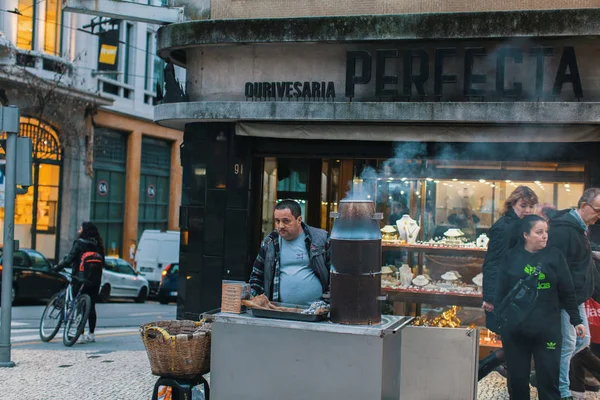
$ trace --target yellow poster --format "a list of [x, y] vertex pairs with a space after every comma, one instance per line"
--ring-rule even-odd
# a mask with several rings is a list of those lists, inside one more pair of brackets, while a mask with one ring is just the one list
[[117, 51], [118, 47], [106, 44], [102, 44], [101, 47], [99, 59], [99, 63], [114, 65], [116, 61]]

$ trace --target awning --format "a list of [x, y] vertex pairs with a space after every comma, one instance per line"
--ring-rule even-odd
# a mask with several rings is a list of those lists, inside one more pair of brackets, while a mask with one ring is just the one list
[[332, 124], [280, 124], [245, 122], [236, 124], [236, 134], [242, 136], [264, 137], [286, 139], [335, 140], [380, 141], [452, 142], [596, 142], [600, 141], [600, 125], [522, 125], [504, 126], [452, 125], [448, 126], [420, 125], [348, 124], [344, 123]]

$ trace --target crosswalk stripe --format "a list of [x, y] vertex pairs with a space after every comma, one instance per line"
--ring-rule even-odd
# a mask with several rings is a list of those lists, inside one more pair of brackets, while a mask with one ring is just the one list
[[[100, 336], [113, 334], [126, 333], [137, 333], [139, 330], [139, 328], [130, 328], [108, 329], [96, 329], [96, 336]], [[11, 332], [11, 342], [14, 343], [25, 342], [35, 340], [39, 340], [39, 334], [33, 335], [13, 336], [14, 332]], [[60, 331], [57, 336], [61, 334]], [[36, 329], [32, 331], [37, 331]]]

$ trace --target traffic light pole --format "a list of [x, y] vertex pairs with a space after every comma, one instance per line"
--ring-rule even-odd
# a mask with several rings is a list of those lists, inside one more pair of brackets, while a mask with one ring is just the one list
[[[4, 238], [2, 256], [2, 271], [1, 302], [0, 306], [1, 310], [0, 341], [0, 367], [13, 367], [15, 364], [11, 360], [11, 343], [10, 339], [11, 327], [11, 317], [13, 273], [14, 229], [14, 214], [16, 194], [17, 139], [18, 125], [18, 109], [16, 114], [17, 124], [17, 129], [5, 129], [5, 126], [10, 125], [14, 127], [14, 120], [7, 124], [4, 118], [0, 118], [0, 131], [5, 130], [7, 135], [6, 151], [5, 188]], [[9, 107], [0, 107], [0, 116], [6, 116], [7, 112], [2, 112]]]

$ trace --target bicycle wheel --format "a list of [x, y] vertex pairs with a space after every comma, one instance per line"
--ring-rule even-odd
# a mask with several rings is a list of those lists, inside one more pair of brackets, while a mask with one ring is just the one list
[[65, 327], [63, 333], [63, 342], [65, 346], [72, 346], [83, 332], [88, 319], [91, 308], [91, 300], [89, 296], [90, 295], [82, 294], [75, 300], [75, 304], [70, 312], [67, 320], [65, 323]]
[[62, 324], [64, 316], [63, 317], [64, 292], [59, 292], [52, 297], [45, 308], [40, 321], [39, 332], [40, 337], [43, 342], [48, 342], [52, 340], [58, 332]]

